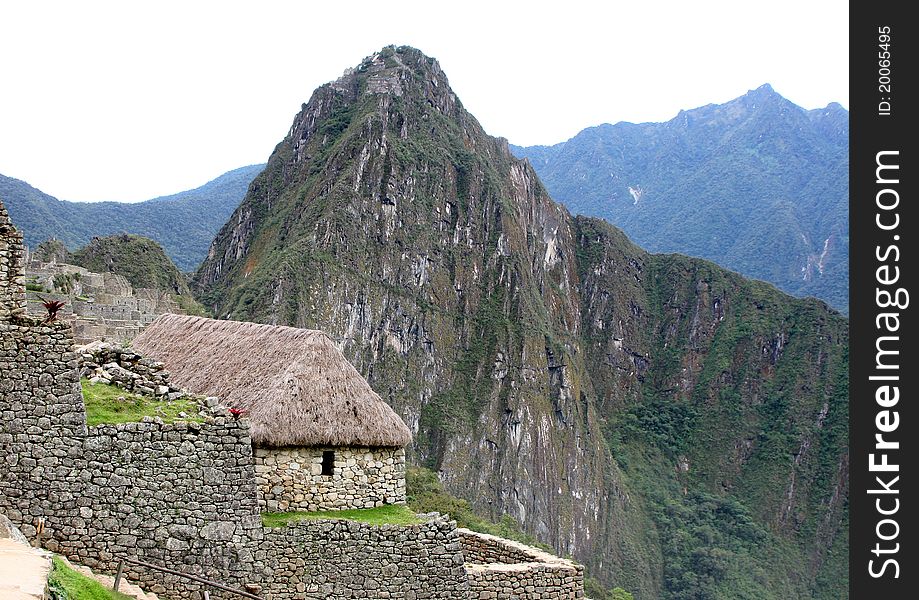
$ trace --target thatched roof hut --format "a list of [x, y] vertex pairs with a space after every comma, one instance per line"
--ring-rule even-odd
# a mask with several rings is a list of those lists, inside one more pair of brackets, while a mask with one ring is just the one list
[[327, 335], [320, 331], [172, 314], [158, 316], [131, 345], [138, 353], [164, 362], [174, 383], [196, 393], [216, 396], [229, 406], [247, 410], [254, 445], [266, 446], [332, 446], [403, 447], [411, 441], [411, 433], [400, 417], [373, 390]]

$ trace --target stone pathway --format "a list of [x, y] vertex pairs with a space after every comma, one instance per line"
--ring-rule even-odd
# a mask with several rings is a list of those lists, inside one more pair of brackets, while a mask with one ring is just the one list
[[51, 553], [43, 550], [36, 549], [10, 538], [2, 537], [0, 541], [0, 597], [4, 600], [40, 600], [44, 597], [51, 568]]

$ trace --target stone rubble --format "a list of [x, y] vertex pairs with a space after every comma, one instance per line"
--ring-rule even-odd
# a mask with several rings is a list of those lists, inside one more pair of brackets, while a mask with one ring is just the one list
[[105, 342], [95, 341], [88, 344], [76, 347], [75, 351], [80, 355], [81, 365], [81, 377], [89, 379], [93, 383], [102, 383], [111, 384], [130, 392], [172, 400], [187, 396], [186, 392], [170, 383], [169, 373], [161, 362], [141, 356], [128, 348]]

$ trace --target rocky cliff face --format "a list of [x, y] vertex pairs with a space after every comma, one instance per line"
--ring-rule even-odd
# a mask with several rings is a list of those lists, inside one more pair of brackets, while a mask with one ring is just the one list
[[[233, 216], [217, 236], [194, 282], [200, 298], [220, 317], [320, 328], [330, 334], [375, 388], [400, 413], [416, 434], [409, 460], [437, 469], [448, 488], [494, 518], [507, 512], [562, 555], [572, 554], [606, 583], [624, 585], [643, 598], [678, 596], [679, 584], [670, 582], [685, 557], [670, 546], [669, 510], [709, 493], [762, 535], [812, 560], [778, 575], [766, 572], [756, 589], [807, 591], [827, 563], [826, 550], [844, 531], [846, 439], [824, 433], [846, 419], [844, 394], [835, 386], [845, 375], [846, 322], [816, 302], [798, 301], [699, 260], [647, 254], [603, 221], [575, 218], [550, 199], [528, 163], [512, 157], [504, 140], [489, 137], [456, 98], [437, 62], [414, 49], [388, 47], [314, 93]], [[724, 569], [742, 571], [755, 553], [730, 547], [738, 559]], [[740, 537], [730, 530], [725, 547]]]

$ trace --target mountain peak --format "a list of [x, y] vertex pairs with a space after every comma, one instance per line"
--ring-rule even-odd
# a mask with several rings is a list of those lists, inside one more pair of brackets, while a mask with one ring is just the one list
[[[318, 137], [319, 145], [311, 148], [321, 150], [331, 148], [330, 144], [354, 124], [361, 123], [368, 127], [392, 127], [391, 117], [401, 122], [396, 132], [398, 138], [405, 139], [411, 130], [424, 129], [429, 132], [436, 122], [444, 124], [444, 118], [432, 118], [431, 111], [439, 112], [449, 122], [458, 122], [466, 125], [475, 121], [463, 109], [437, 61], [414, 48], [406, 46], [387, 46], [365, 58], [355, 67], [347, 69], [340, 78], [317, 88], [310, 99], [295, 118], [289, 136], [293, 142], [294, 162], [301, 163], [315, 157], [315, 152], [306, 152], [306, 148]], [[476, 122], [475, 129], [482, 129]]]
[[341, 78], [327, 85], [333, 89], [345, 92], [357, 91], [361, 94], [389, 94], [400, 97], [405, 91], [404, 85], [411, 79], [428, 82], [435, 90], [449, 90], [449, 83], [438, 62], [417, 49], [409, 46], [399, 46], [389, 45], [363, 59], [359, 65], [346, 69]]
[[777, 92], [774, 89], [769, 83], [765, 83], [757, 88], [749, 91], [738, 99], [747, 104], [752, 103], [753, 105], [767, 103], [777, 104], [784, 103], [789, 105], [793, 105], [793, 103]]
[[[488, 136], [456, 99], [436, 61], [412, 48], [386, 47], [313, 94], [232, 217], [217, 236], [193, 283], [218, 317], [293, 325], [327, 332], [369, 382], [409, 424], [415, 437], [409, 459], [439, 471], [446, 489], [460, 491], [495, 518], [507, 513], [562, 553], [582, 558], [597, 577], [610, 583], [625, 570], [616, 557], [629, 556], [651, 518], [620, 502], [629, 483], [620, 477], [602, 427], [655, 415], [652, 422], [685, 423], [686, 439], [723, 440], [719, 447], [667, 446], [674, 459], [684, 452], [695, 470], [712, 473], [713, 490], [748, 489], [767, 477], [734, 468], [738, 462], [758, 466], [764, 459], [735, 451], [758, 433], [744, 427], [723, 436], [723, 423], [692, 416], [710, 399], [720, 404], [711, 414], [742, 410], [738, 423], [759, 423], [761, 408], [736, 398], [763, 397], [790, 376], [824, 381], [799, 369], [818, 363], [799, 341], [791, 358], [779, 361], [791, 314], [813, 315], [834, 328], [833, 340], [846, 340], [844, 320], [797, 308], [804, 304], [699, 260], [646, 254], [608, 223], [574, 216], [552, 201], [529, 164], [509, 156], [506, 141]], [[753, 505], [759, 515], [766, 504], [825, 523], [841, 522], [808, 498], [831, 497], [833, 490], [808, 486], [790, 501], [777, 484], [767, 492], [782, 500]], [[630, 562], [638, 565], [689, 564], [684, 556], [673, 556], [671, 536]], [[832, 399], [816, 388], [812, 397], [789, 390], [778, 402], [795, 402], [797, 415], [814, 415]], [[651, 569], [629, 575], [642, 598], [668, 595]], [[648, 164], [673, 166], [701, 150], [684, 144], [673, 156], [646, 155]], [[809, 454], [834, 473], [837, 455], [821, 443]], [[653, 187], [653, 177], [622, 181], [636, 196]], [[702, 486], [693, 482], [693, 493], [675, 494], [674, 503], [693, 502]], [[827, 417], [842, 420], [845, 397], [840, 395]], [[795, 341], [816, 327], [801, 322], [795, 318]], [[646, 412], [621, 415], [611, 411], [643, 406], [654, 397]], [[790, 457], [801, 436], [789, 437], [781, 456]], [[666, 489], [686, 485], [683, 471], [674, 474]], [[755, 332], [742, 320], [756, 312]], [[645, 128], [634, 125], [627, 133], [638, 138]], [[837, 350], [814, 345], [824, 358]], [[729, 378], [708, 376], [730, 368]], [[650, 439], [638, 432], [634, 444]]]

